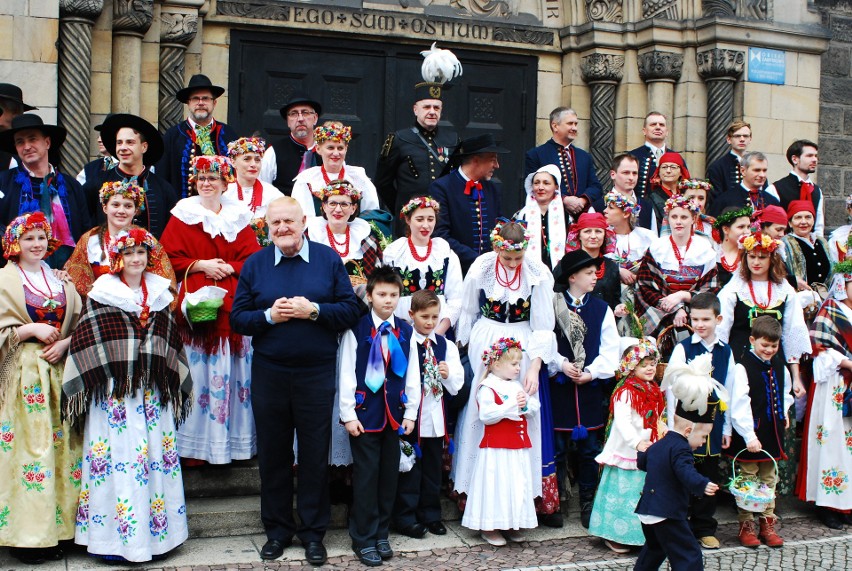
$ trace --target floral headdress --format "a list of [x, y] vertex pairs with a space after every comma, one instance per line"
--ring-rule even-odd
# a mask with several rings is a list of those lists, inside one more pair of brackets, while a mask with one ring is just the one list
[[430, 208], [434, 209], [436, 213], [440, 210], [440, 203], [430, 196], [417, 196], [408, 201], [402, 208], [400, 212], [400, 218], [404, 218], [419, 208]]
[[262, 157], [266, 149], [266, 142], [263, 138], [257, 137], [242, 137], [234, 141], [228, 143], [228, 155], [231, 159], [235, 159], [237, 156], [248, 153], [257, 153]]
[[712, 187], [708, 180], [690, 178], [682, 180], [678, 183], [678, 188], [679, 194], [685, 194], [687, 190], [704, 190], [709, 197]]
[[835, 264], [832, 269], [834, 274], [831, 285], [829, 289], [829, 295], [838, 301], [842, 301], [847, 299], [846, 286], [846, 282], [852, 281], [852, 259], [847, 259], [842, 262]]
[[[524, 251], [527, 247], [531, 238], [527, 230], [526, 222], [518, 220], [511, 221], [502, 217], [496, 219], [496, 223], [490, 235], [490, 239], [492, 246], [498, 250], [505, 251]], [[515, 242], [509, 239], [503, 237], [500, 233], [504, 225], [513, 222], [522, 226], [524, 230], [524, 239], [520, 242]]]
[[773, 238], [761, 230], [757, 230], [752, 233], [744, 235], [739, 239], [739, 244], [747, 253], [755, 250], [761, 250], [770, 253], [775, 252], [782, 242]]
[[149, 253], [156, 247], [156, 240], [150, 233], [143, 228], [137, 227], [133, 227], [126, 231], [120, 231], [118, 235], [111, 239], [108, 249], [110, 265], [110, 273], [117, 274], [121, 272], [124, 268], [124, 263], [122, 254], [123, 250], [141, 245], [146, 247], [149, 251], [148, 264], [148, 268], [151, 269], [153, 260]]
[[351, 140], [351, 126], [343, 126], [339, 128], [333, 125], [323, 125], [315, 127], [314, 131], [314, 139], [317, 144], [328, 141], [341, 142], [348, 144]]
[[120, 181], [105, 182], [101, 187], [99, 191], [99, 197], [101, 205], [105, 206], [112, 198], [117, 195], [133, 201], [137, 209], [141, 211], [145, 209], [145, 190], [135, 181], [131, 180], [126, 182]]
[[655, 343], [649, 339], [642, 339], [627, 352], [621, 359], [617, 373], [617, 376], [622, 379], [630, 375], [643, 359], [649, 358], [655, 360], [659, 358], [659, 354]]
[[694, 201], [686, 199], [683, 195], [674, 195], [665, 202], [664, 210], [667, 215], [673, 208], [682, 208], [691, 212], [695, 215], [700, 215], [700, 206]]
[[507, 352], [511, 349], [518, 349], [522, 351], [521, 342], [511, 337], [504, 337], [497, 340], [489, 349], [485, 350], [482, 356], [482, 360], [486, 367], [497, 361]]
[[747, 217], [750, 219], [754, 212], [751, 206], [745, 206], [740, 209], [724, 213], [716, 217], [713, 227], [718, 230], [725, 226], [729, 226], [737, 219], [743, 217]]
[[218, 173], [227, 183], [234, 182], [234, 168], [232, 163], [228, 157], [216, 155], [210, 156], [197, 156], [194, 160], [190, 172], [189, 182], [195, 185], [199, 172], [213, 172]]
[[357, 189], [347, 180], [338, 179], [333, 181], [321, 189], [320, 199], [324, 201], [333, 196], [347, 196], [351, 198], [354, 204], [361, 200], [361, 192]]
[[610, 190], [605, 196], [605, 206], [613, 205], [627, 213], [634, 216], [638, 216], [641, 211], [641, 205], [629, 198], [614, 190]]
[[48, 246], [44, 256], [46, 258], [56, 250], [60, 244], [58, 240], [53, 239], [51, 226], [42, 212], [37, 211], [32, 213], [22, 215], [15, 218], [7, 227], [3, 237], [3, 254], [5, 258], [14, 261], [18, 259], [21, 253], [21, 250], [19, 242], [21, 237], [27, 232], [33, 230], [44, 230], [48, 241]]

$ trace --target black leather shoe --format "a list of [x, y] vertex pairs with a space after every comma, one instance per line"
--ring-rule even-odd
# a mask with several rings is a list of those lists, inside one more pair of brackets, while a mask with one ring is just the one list
[[375, 547], [369, 546], [371, 547], [357, 548], [353, 548], [360, 562], [365, 565], [370, 566], [378, 566], [382, 565], [382, 559]]
[[824, 525], [830, 529], [839, 530], [844, 530], [844, 523], [843, 514], [828, 509], [823, 507], [818, 507], [818, 513], [817, 511], [818, 518]]
[[43, 554], [43, 550], [39, 548], [22, 548], [12, 547], [9, 551], [12, 556], [26, 565], [38, 565], [44, 563], [46, 560]]
[[425, 525], [429, 532], [435, 535], [446, 535], [447, 531], [446, 527], [444, 525], [440, 520], [435, 522], [431, 522], [426, 524]]
[[291, 545], [291, 540], [270, 539], [266, 542], [261, 550], [260, 554], [261, 560], [271, 560], [276, 559], [282, 556], [284, 549]]
[[327, 552], [322, 542], [318, 541], [309, 541], [305, 546], [305, 556], [307, 560], [311, 565], [318, 566], [323, 565], [327, 560]]
[[377, 540], [376, 545], [376, 549], [379, 555], [382, 560], [387, 560], [392, 558], [394, 554], [392, 549], [388, 540], [384, 539], [382, 540]]
[[547, 527], [556, 528], [562, 528], [564, 524], [562, 512], [557, 512], [550, 514], [538, 514], [537, 517], [539, 524]]
[[419, 523], [413, 523], [413, 524], [403, 527], [398, 530], [401, 534], [414, 538], [421, 538], [425, 536], [427, 529], [423, 524]]

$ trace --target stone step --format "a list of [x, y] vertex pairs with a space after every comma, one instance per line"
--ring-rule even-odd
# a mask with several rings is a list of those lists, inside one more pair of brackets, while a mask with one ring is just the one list
[[256, 459], [242, 461], [237, 461], [224, 465], [206, 465], [182, 469], [185, 494], [187, 498], [210, 498], [214, 497], [229, 498], [240, 496], [257, 496], [260, 491], [260, 483], [259, 470]]

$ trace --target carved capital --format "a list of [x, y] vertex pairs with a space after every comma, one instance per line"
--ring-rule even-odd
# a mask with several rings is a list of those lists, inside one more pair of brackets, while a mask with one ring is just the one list
[[59, 12], [61, 18], [74, 17], [83, 18], [88, 20], [95, 21], [100, 15], [103, 9], [104, 0], [60, 0], [59, 5]]
[[161, 32], [160, 37], [162, 43], [173, 43], [187, 46], [193, 40], [196, 35], [198, 27], [198, 12], [190, 13], [174, 11], [162, 11], [160, 15], [161, 25]]
[[604, 82], [616, 83], [621, 81], [623, 74], [625, 58], [621, 55], [597, 53], [583, 57], [581, 65], [581, 73], [583, 78], [587, 83]]
[[682, 73], [683, 59], [683, 55], [678, 53], [659, 51], [651, 51], [639, 55], [637, 60], [639, 74], [643, 81], [648, 82], [662, 81], [675, 83], [680, 79]]
[[699, 75], [705, 80], [726, 78], [733, 80], [739, 77], [742, 73], [744, 69], [745, 57], [745, 52], [736, 50], [715, 48], [696, 53], [696, 61]]
[[733, 17], [736, 12], [737, 0], [702, 0], [702, 10], [704, 16], [712, 16]]
[[678, 12], [678, 0], [642, 0], [642, 15], [643, 19], [649, 19], [654, 18], [675, 20], [679, 19]]
[[598, 22], [602, 22], [623, 23], [623, 0], [585, 0], [586, 12], [589, 21]]
[[113, 32], [127, 32], [144, 35], [150, 27], [153, 21], [153, 0], [114, 0]]

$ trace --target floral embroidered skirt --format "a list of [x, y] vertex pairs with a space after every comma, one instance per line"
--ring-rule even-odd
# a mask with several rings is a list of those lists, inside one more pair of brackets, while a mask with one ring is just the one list
[[188, 538], [187, 520], [181, 469], [176, 447], [176, 433], [171, 404], [162, 407], [157, 389], [149, 389], [125, 398], [109, 398], [99, 403], [91, 403], [85, 424], [83, 475], [76, 521], [75, 543], [88, 546], [89, 554], [121, 556], [131, 562], [144, 562], [173, 549]]
[[80, 487], [81, 440], [60, 419], [60, 403], [63, 365], [55, 366], [40, 358], [44, 346], [39, 343], [22, 343], [19, 348], [17, 375], [10, 382], [5, 398], [5, 406], [0, 412], [0, 545], [31, 548], [56, 546], [59, 541], [74, 538], [74, 519]]
[[640, 521], [635, 511], [644, 486], [645, 472], [638, 470], [628, 470], [604, 464], [595, 498], [589, 529], [591, 535], [628, 545], [639, 546], [644, 545], [645, 540]]
[[250, 338], [244, 338], [245, 354], [232, 354], [227, 339], [220, 343], [219, 350], [212, 354], [207, 354], [199, 347], [187, 345], [186, 349], [193, 381], [193, 401], [191, 413], [178, 432], [178, 451], [181, 457], [204, 460], [214, 464], [225, 464], [235, 460], [247, 460], [256, 454], [256, 434], [251, 405], [251, 367], [252, 351], [250, 347]]

